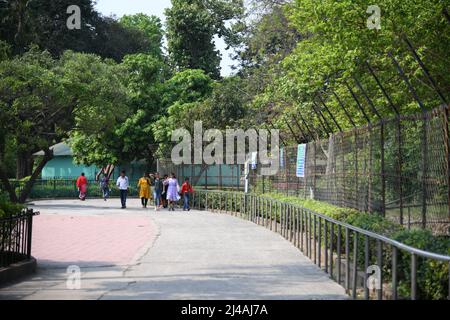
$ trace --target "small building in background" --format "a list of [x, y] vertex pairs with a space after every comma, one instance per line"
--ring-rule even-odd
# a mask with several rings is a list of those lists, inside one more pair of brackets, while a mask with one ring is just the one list
[[[74, 160], [72, 151], [69, 145], [63, 142], [55, 145], [50, 148], [54, 154], [54, 158], [48, 162], [42, 170], [41, 179], [44, 180], [65, 179], [69, 180], [76, 179], [81, 173], [85, 173], [88, 180], [96, 180], [96, 178], [103, 169], [96, 166], [77, 165]], [[111, 178], [117, 178], [121, 170], [126, 170], [128, 177], [132, 180], [137, 180], [147, 171], [154, 171], [146, 165], [145, 161], [137, 161], [121, 166], [115, 166], [112, 171]], [[44, 152], [42, 151], [34, 154], [33, 156], [44, 156]]]

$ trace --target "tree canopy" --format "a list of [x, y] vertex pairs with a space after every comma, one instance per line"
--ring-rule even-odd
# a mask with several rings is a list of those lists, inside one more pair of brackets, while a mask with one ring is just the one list
[[[381, 0], [376, 3], [381, 8], [381, 28], [368, 28], [368, 3], [362, 0], [292, 0], [254, 0], [244, 5], [243, 0], [172, 0], [172, 7], [166, 10], [167, 23], [165, 29], [159, 18], [142, 13], [120, 17], [105, 17], [96, 11], [92, 0], [76, 0], [83, 13], [81, 29], [68, 31], [66, 25], [66, 9], [73, 1], [7, 0], [0, 3], [0, 178], [14, 200], [15, 193], [7, 179], [31, 177], [29, 187], [47, 161], [52, 157], [50, 145], [68, 140], [78, 163], [101, 166], [145, 159], [150, 165], [159, 157], [167, 157], [173, 144], [170, 137], [173, 129], [184, 128], [192, 132], [194, 121], [203, 121], [205, 129], [280, 127], [285, 143], [292, 143], [328, 137], [317, 114], [326, 107], [344, 130], [357, 126], [382, 117], [420, 112], [420, 108], [398, 70], [400, 66], [427, 110], [437, 107], [448, 97], [450, 79], [448, 64], [450, 20], [448, 12], [449, 1], [429, 0]], [[223, 38], [239, 64], [236, 74], [222, 78], [220, 70], [221, 56], [214, 43], [218, 36]], [[409, 47], [413, 48], [435, 81], [432, 85]], [[312, 132], [291, 125], [300, 115]], [[31, 155], [40, 150], [46, 151], [44, 158], [36, 158]], [[332, 132], [340, 129], [329, 120]], [[23, 200], [27, 190], [17, 197]], [[367, 114], [362, 113], [358, 103], [366, 110]], [[164, 47], [164, 36], [167, 40], [167, 52]]]

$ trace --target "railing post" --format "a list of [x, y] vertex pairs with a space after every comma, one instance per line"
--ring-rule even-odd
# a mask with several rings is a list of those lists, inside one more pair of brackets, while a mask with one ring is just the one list
[[[328, 272], [328, 249], [328, 224], [326, 219], [324, 222], [324, 254], [325, 272]], [[321, 227], [321, 226], [319, 223], [319, 241], [321, 237], [320, 233]], [[321, 249], [319, 244], [319, 256], [321, 253]], [[332, 227], [332, 223], [330, 223], [331, 225]]]
[[329, 264], [330, 268], [329, 273], [332, 279], [334, 279], [333, 270], [334, 261], [333, 260], [333, 254], [334, 248], [333, 244], [334, 236], [334, 227], [333, 223], [330, 223], [330, 246], [329, 253], [330, 255], [329, 260]]
[[[443, 110], [443, 123], [444, 135], [445, 157], [446, 162], [445, 160], [446, 175], [447, 179], [446, 178], [447, 188], [447, 202], [448, 218], [450, 221], [450, 158], [449, 153], [450, 149], [449, 132], [449, 125], [448, 121], [449, 115], [449, 106], [445, 106]], [[449, 291], [449, 295], [450, 297], [450, 293]]]
[[342, 234], [341, 226], [339, 224], [338, 228], [337, 243], [337, 281], [340, 285], [341, 283], [341, 242], [342, 238], [341, 234]]
[[378, 300], [382, 300], [383, 296], [383, 276], [382, 272], [383, 262], [383, 243], [379, 240], [377, 240], [377, 262], [380, 272], [379, 280], [380, 282], [380, 286], [377, 290], [377, 298]]
[[[318, 219], [319, 220], [318, 223], [318, 265], [320, 269], [321, 267], [321, 249], [322, 239], [321, 241], [322, 235], [322, 224], [320, 216]], [[327, 261], [327, 254], [326, 241], [324, 241], [325, 245], [325, 261]], [[325, 263], [325, 272], [327, 272], [327, 263]], [[325, 229], [325, 233], [324, 234], [326, 238], [326, 227]], [[325, 220], [325, 224], [326, 226], [326, 222]]]
[[346, 265], [345, 284], [345, 288], [348, 292], [349, 289], [350, 281], [350, 263], [349, 259], [350, 255], [349, 240], [349, 232], [348, 228], [345, 228], [345, 247], [346, 261]]
[[298, 209], [300, 210], [300, 235], [299, 233], [300, 241], [300, 248], [303, 253], [304, 253], [304, 213], [302, 209]]
[[30, 209], [27, 213], [27, 254], [27, 258], [28, 260], [31, 259], [32, 238], [32, 234], [33, 216], [33, 211], [31, 210]]
[[357, 271], [358, 271], [357, 267], [357, 263], [358, 243], [358, 233], [356, 232], [354, 232], [354, 237], [353, 242], [354, 240], [353, 247], [353, 268], [352, 295], [353, 299], [356, 299], [357, 297]]
[[385, 216], [386, 200], [386, 183], [385, 162], [385, 126], [382, 120], [380, 123], [380, 132], [381, 154], [381, 186], [382, 206], [381, 210], [383, 218]]
[[368, 279], [368, 275], [369, 259], [370, 259], [369, 254], [369, 238], [366, 234], [364, 242], [364, 270], [365, 268], [364, 277], [364, 299], [367, 300], [369, 299], [369, 289], [367, 283]]
[[397, 247], [393, 246], [392, 247], [392, 300], [397, 300], [397, 282], [398, 284], [397, 275], [397, 264], [398, 252]]
[[316, 226], [317, 222], [316, 219], [316, 215], [314, 215], [313, 220], [313, 246], [314, 244], [313, 259], [314, 263], [317, 264], [317, 242], [316, 244], [317, 236]]
[[417, 257], [413, 252], [411, 255], [411, 300], [416, 300], [417, 298]]

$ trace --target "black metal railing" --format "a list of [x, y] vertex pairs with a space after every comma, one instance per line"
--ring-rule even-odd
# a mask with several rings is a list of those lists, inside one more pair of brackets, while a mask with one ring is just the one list
[[0, 268], [7, 267], [13, 264], [31, 259], [32, 234], [33, 216], [40, 214], [30, 209], [25, 209], [20, 214], [13, 216], [0, 218]]
[[[411, 247], [386, 237], [336, 220], [330, 217], [307, 209], [297, 205], [286, 203], [265, 196], [233, 192], [197, 190], [192, 199], [192, 206], [197, 209], [228, 213], [266, 227], [273, 231], [278, 233], [290, 241], [334, 280], [344, 287], [349, 295], [355, 299], [408, 299], [415, 300], [421, 297], [418, 292], [418, 271], [427, 262], [432, 262], [442, 267], [445, 283], [443, 287], [450, 300], [450, 256], [431, 253]], [[400, 283], [402, 292], [398, 293]]]

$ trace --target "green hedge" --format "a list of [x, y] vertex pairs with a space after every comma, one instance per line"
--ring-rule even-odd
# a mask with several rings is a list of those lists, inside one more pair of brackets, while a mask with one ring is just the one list
[[[279, 200], [288, 203], [294, 204], [328, 216], [334, 219], [375, 233], [380, 234], [412, 247], [439, 254], [450, 255], [450, 237], [434, 236], [429, 230], [408, 230], [398, 224], [379, 215], [360, 212], [354, 209], [338, 207], [331, 204], [313, 200], [304, 200], [296, 197], [270, 193], [263, 196]], [[448, 281], [449, 273], [448, 264], [428, 259], [418, 258], [417, 281], [418, 279], [417, 288], [418, 298], [423, 299], [443, 300], [448, 298]], [[398, 260], [399, 284], [399, 297], [410, 297], [410, 291], [411, 255], [403, 252], [399, 251]], [[384, 281], [391, 281], [392, 250], [390, 246], [384, 248], [383, 252], [384, 272]], [[362, 237], [358, 241], [358, 268], [364, 268], [364, 243]], [[370, 252], [376, 253], [376, 245], [375, 241], [370, 241]], [[370, 264], [376, 263], [376, 255], [372, 254]], [[344, 248], [342, 242], [340, 248]], [[334, 234], [337, 234], [336, 229]]]
[[4, 195], [0, 195], [0, 218], [3, 218], [13, 216], [20, 214], [23, 209], [25, 208], [23, 205], [11, 203]]

